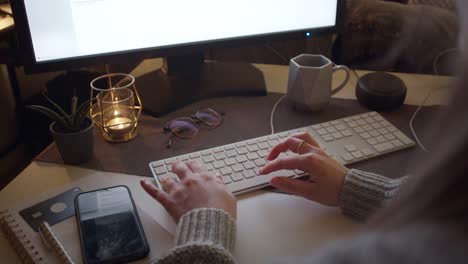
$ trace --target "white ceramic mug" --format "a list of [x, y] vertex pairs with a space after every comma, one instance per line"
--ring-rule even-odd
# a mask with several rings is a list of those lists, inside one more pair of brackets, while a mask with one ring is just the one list
[[[350, 71], [346, 66], [340, 65], [336, 65], [323, 55], [302, 54], [295, 57], [290, 60], [289, 69], [288, 88], [287, 97], [296, 106], [301, 109], [313, 111], [321, 110], [328, 105], [331, 97], [333, 95], [345, 87], [350, 77]], [[346, 73], [346, 77], [342, 84], [332, 90], [332, 74], [338, 70], [344, 70]]]

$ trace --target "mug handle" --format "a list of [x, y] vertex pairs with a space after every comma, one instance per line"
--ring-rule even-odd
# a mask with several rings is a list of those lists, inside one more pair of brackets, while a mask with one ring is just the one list
[[346, 73], [346, 77], [342, 84], [341, 84], [336, 88], [331, 91], [331, 95], [333, 95], [335, 94], [344, 88], [348, 82], [350, 77], [350, 71], [348, 67], [343, 65], [335, 65], [332, 70], [332, 74], [333, 73], [339, 70], [344, 70]]

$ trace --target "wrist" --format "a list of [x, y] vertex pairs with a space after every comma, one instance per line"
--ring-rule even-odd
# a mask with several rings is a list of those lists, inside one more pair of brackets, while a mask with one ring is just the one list
[[199, 209], [194, 209], [184, 214], [180, 219], [177, 228], [175, 241], [177, 246], [197, 243], [206, 244], [210, 244], [231, 250], [234, 248], [236, 229], [235, 219], [228, 213], [222, 209], [212, 208], [197, 208]]

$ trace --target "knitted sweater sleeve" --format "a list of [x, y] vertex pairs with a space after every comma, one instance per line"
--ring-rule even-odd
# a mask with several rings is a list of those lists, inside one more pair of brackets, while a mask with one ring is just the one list
[[379, 209], [385, 206], [396, 193], [406, 177], [395, 179], [388, 178], [378, 174], [352, 169], [345, 177], [344, 183], [341, 191], [340, 200], [340, 204], [343, 214], [359, 220], [363, 220], [367, 218]]
[[155, 262], [155, 264], [188, 263], [208, 264], [213, 263], [227, 264], [236, 263], [231, 253], [234, 247], [236, 230], [235, 221], [231, 216], [222, 210], [210, 208], [194, 209], [182, 216], [177, 227], [175, 239], [175, 247], [165, 255]]

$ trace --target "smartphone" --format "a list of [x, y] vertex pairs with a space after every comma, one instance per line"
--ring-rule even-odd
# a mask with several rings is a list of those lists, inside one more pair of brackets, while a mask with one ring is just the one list
[[148, 255], [150, 249], [132, 197], [129, 189], [125, 186], [116, 186], [108, 188], [87, 192], [80, 193], [75, 198], [75, 209], [80, 237], [82, 254], [84, 263], [90, 264], [99, 263], [123, 263], [143, 258]]

